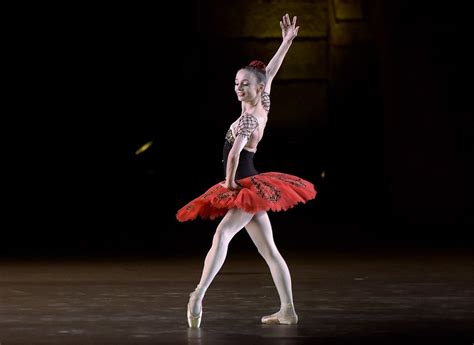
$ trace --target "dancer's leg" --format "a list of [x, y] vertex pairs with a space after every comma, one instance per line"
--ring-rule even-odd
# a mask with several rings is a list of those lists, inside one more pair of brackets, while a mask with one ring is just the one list
[[190, 309], [194, 315], [198, 315], [201, 310], [201, 303], [207, 289], [222, 266], [225, 260], [229, 243], [234, 236], [244, 227], [245, 227], [252, 218], [253, 214], [245, 212], [242, 210], [234, 208], [228, 211], [219, 224], [214, 235], [211, 247], [205, 259], [202, 275], [199, 283], [190, 301]]
[[271, 274], [279, 295], [281, 304], [279, 313], [286, 317], [297, 318], [294, 308], [293, 301], [291, 277], [287, 264], [278, 250], [274, 241], [272, 228], [267, 212], [258, 212], [246, 226], [247, 231], [258, 250], [270, 268]]

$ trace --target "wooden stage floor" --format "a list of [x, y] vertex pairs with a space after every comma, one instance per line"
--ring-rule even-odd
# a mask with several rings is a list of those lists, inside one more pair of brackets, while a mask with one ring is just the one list
[[299, 318], [298, 325], [265, 325], [260, 323], [260, 316], [276, 312], [279, 306], [278, 296], [266, 264], [258, 253], [233, 252], [231, 246], [223, 267], [209, 288], [203, 303], [203, 319], [200, 329], [188, 329], [186, 321], [186, 306], [189, 294], [198, 282], [205, 254], [183, 258], [123, 257], [95, 258], [1, 259], [0, 266], [0, 345], [55, 344], [116, 344], [286, 344], [463, 344], [472, 345], [474, 341], [474, 258], [467, 252], [441, 250], [400, 252], [338, 252], [298, 253], [281, 251], [292, 273], [294, 300]]

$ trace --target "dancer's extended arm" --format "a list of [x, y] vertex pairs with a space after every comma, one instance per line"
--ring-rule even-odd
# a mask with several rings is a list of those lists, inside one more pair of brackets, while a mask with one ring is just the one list
[[291, 22], [288, 14], [285, 14], [280, 22], [280, 26], [282, 31], [282, 42], [280, 46], [268, 64], [266, 68], [267, 81], [264, 92], [270, 93], [271, 85], [273, 79], [277, 73], [292, 43], [293, 39], [297, 36], [299, 28], [296, 24], [297, 17], [295, 16], [293, 17], [293, 21]]

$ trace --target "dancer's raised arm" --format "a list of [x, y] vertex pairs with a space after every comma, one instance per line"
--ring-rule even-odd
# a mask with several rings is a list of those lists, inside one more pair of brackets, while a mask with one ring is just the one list
[[267, 81], [264, 92], [270, 93], [271, 85], [273, 79], [277, 73], [292, 43], [293, 39], [297, 36], [299, 28], [296, 24], [297, 17], [295, 15], [292, 22], [288, 14], [285, 14], [280, 22], [280, 26], [282, 31], [282, 42], [280, 46], [277, 51], [268, 64], [266, 70]]

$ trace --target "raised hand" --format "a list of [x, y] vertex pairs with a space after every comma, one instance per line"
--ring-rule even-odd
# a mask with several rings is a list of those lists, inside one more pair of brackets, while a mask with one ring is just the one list
[[293, 21], [291, 22], [288, 14], [285, 14], [280, 22], [280, 26], [282, 31], [282, 35], [283, 41], [292, 42], [293, 39], [297, 36], [299, 28], [299, 26], [296, 26], [296, 22], [297, 18], [296, 16], [293, 17]]

